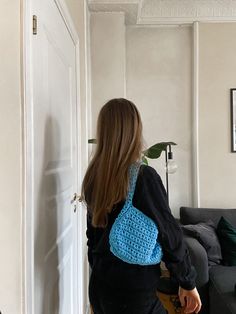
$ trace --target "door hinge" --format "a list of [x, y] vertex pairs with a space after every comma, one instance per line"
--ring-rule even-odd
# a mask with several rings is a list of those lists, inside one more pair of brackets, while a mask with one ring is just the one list
[[36, 35], [37, 33], [37, 16], [35, 15], [33, 15], [33, 24], [32, 22], [33, 30], [33, 35]]

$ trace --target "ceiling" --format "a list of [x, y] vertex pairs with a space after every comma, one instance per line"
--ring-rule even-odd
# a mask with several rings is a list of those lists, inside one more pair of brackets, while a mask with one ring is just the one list
[[236, 0], [87, 0], [89, 8], [91, 12], [124, 12], [125, 16], [125, 20], [127, 25], [143, 24], [147, 25], [154, 24], [190, 24], [196, 21], [216, 21], [220, 22], [229, 21], [236, 21]]

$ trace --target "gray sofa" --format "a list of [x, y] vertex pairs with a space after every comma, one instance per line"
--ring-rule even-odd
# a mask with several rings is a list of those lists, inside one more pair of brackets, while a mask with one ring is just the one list
[[[203, 305], [200, 314], [236, 314], [236, 294], [234, 290], [234, 287], [236, 283], [236, 266], [226, 266], [220, 265], [208, 266], [208, 260], [206, 252], [202, 245], [193, 237], [185, 235], [184, 238], [190, 252], [192, 262], [197, 272], [197, 287], [200, 294]], [[206, 222], [210, 219], [217, 225], [221, 217], [224, 216], [232, 225], [236, 226], [236, 209], [225, 209], [203, 208], [180, 207], [180, 224], [185, 225], [192, 224], [196, 224], [200, 222]]]

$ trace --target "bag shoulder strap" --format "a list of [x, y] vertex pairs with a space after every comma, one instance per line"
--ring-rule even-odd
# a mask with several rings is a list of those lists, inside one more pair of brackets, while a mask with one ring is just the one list
[[140, 166], [144, 163], [142, 162], [137, 162], [132, 164], [131, 164], [129, 168], [129, 183], [128, 194], [126, 200], [126, 204], [132, 204], [133, 197], [135, 189], [137, 179], [139, 171]]

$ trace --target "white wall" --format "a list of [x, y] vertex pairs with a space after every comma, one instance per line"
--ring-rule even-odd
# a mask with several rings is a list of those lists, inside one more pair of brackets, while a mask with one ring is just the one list
[[1, 249], [0, 268], [0, 312], [10, 314], [17, 314], [21, 313], [21, 253], [21, 216], [22, 202], [21, 195], [21, 107], [20, 76], [20, 0], [2, 0], [0, 3], [0, 98], [0, 124], [1, 128], [0, 137], [0, 146], [1, 150], [0, 157], [0, 245]]
[[[93, 127], [95, 127], [98, 111], [107, 98], [123, 96], [123, 86], [125, 85], [124, 95], [135, 103], [141, 112], [144, 128], [144, 135], [147, 147], [157, 142], [170, 140], [175, 142], [179, 145], [173, 148], [179, 169], [177, 173], [170, 176], [170, 204], [174, 215], [179, 216], [179, 206], [193, 206], [192, 147], [193, 126], [192, 121], [192, 60], [193, 32], [191, 27], [125, 26], [126, 41], [115, 34], [123, 34], [124, 26], [115, 14], [107, 13], [94, 13], [91, 25], [92, 77], [92, 99]], [[199, 32], [199, 141], [200, 205], [208, 207], [236, 207], [236, 198], [234, 190], [236, 183], [236, 171], [235, 154], [230, 152], [230, 98], [229, 89], [236, 86], [235, 74], [236, 70], [236, 59], [234, 55], [236, 48], [234, 40], [236, 33], [236, 23], [200, 23]], [[156, 161], [150, 161], [151, 165], [157, 169], [165, 184], [164, 161], [164, 155]], [[126, 53], [124, 62], [124, 49]]]
[[[95, 136], [96, 122], [99, 110], [106, 100], [111, 98], [124, 96], [134, 101], [141, 113], [144, 126], [144, 136], [148, 146], [161, 141], [174, 141], [179, 144], [174, 150], [179, 169], [177, 173], [170, 177], [171, 206], [174, 214], [178, 217], [178, 208], [182, 205], [192, 205], [191, 145], [191, 57], [191, 37], [192, 29], [187, 27], [181, 28], [136, 27], [130, 26], [125, 27], [123, 13], [91, 13], [91, 37], [92, 95], [93, 135]], [[156, 162], [150, 162], [161, 174], [165, 183], [164, 166], [164, 156]]]
[[236, 208], [236, 195], [235, 191], [236, 183], [236, 154], [231, 152], [230, 99], [230, 88], [236, 88], [236, 57], [235, 53], [236, 49], [236, 23], [216, 23], [208, 24], [202, 23], [199, 28], [199, 151], [200, 183], [200, 192], [201, 206], [210, 207], [215, 207]]
[[125, 36], [124, 13], [92, 13], [90, 26], [91, 36], [91, 67], [92, 89], [92, 128], [93, 136], [95, 136], [96, 124], [97, 116], [100, 109], [109, 99], [117, 97], [124, 97], [125, 89]]
[[[191, 145], [192, 141], [191, 122], [191, 68], [192, 52], [191, 48], [192, 44], [192, 29], [188, 27], [134, 27], [127, 27], [126, 36], [126, 63], [127, 97], [133, 101], [138, 107], [141, 113], [144, 129], [144, 135], [147, 147], [159, 142], [166, 141], [171, 141], [176, 142], [178, 146], [173, 147], [174, 155], [176, 161], [178, 165], [178, 171], [174, 174], [169, 176], [170, 200], [171, 209], [174, 215], [178, 217], [179, 211], [179, 207], [185, 205], [192, 205]], [[165, 158], [164, 154], [156, 161], [149, 160], [149, 164], [155, 167], [162, 177], [165, 185], [165, 179], [164, 164]]]

